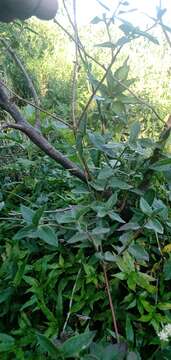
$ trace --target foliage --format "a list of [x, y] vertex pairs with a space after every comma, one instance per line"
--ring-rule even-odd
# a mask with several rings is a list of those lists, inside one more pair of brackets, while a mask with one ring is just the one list
[[[171, 323], [171, 293], [170, 289], [171, 271], [171, 213], [170, 209], [171, 193], [171, 179], [170, 174], [171, 158], [165, 147], [170, 131], [169, 127], [157, 134], [160, 124], [156, 129], [155, 137], [147, 136], [148, 130], [144, 129], [138, 114], [144, 114], [144, 107], [148, 108], [148, 116], [159, 122], [160, 118], [151, 105], [138, 98], [132, 91], [136, 79], [131, 75], [129, 59], [121, 54], [116, 66], [114, 52], [108, 69], [100, 68], [99, 72], [94, 69], [84, 50], [82, 54], [83, 66], [81, 81], [73, 85], [78, 85], [78, 105], [75, 110], [76, 120], [70, 116], [70, 107], [68, 85], [71, 75], [68, 64], [64, 62], [58, 74], [54, 73], [55, 59], [51, 64], [43, 60], [56, 55], [56, 51], [52, 50], [53, 35], [50, 42], [41, 41], [34, 32], [37, 25], [33, 25], [28, 37], [21, 34], [21, 40], [24, 50], [12, 43], [14, 50], [18, 49], [20, 54], [26, 51], [26, 46], [30, 43], [36, 50], [35, 58], [28, 60], [29, 69], [34, 78], [41, 78], [42, 82], [35, 82], [41, 98], [46, 83], [46, 96], [42, 100], [45, 107], [53, 112], [57, 100], [59, 113], [66, 120], [70, 119], [70, 128], [41, 112], [41, 130], [46, 139], [58, 150], [85, 170], [88, 182], [82, 182], [63, 169], [28, 140], [25, 135], [13, 129], [1, 132], [0, 175], [0, 290], [0, 355], [3, 360], [48, 359], [116, 360], [170, 359], [171, 349], [168, 342], [162, 341], [158, 335], [164, 325]], [[158, 46], [158, 41], [151, 33], [143, 31], [122, 20], [119, 29], [119, 37], [114, 44], [111, 40], [97, 45], [119, 53], [123, 45], [142, 37]], [[31, 106], [18, 103], [30, 125], [34, 122], [34, 112]], [[94, 23], [103, 22], [109, 32], [111, 24], [104, 19], [94, 18]], [[55, 90], [56, 83], [64, 91], [58, 100]], [[92, 88], [92, 99], [90, 108], [84, 106]], [[9, 60], [4, 59], [3, 68], [10, 68]], [[24, 97], [22, 80], [17, 81]], [[84, 83], [85, 77], [89, 82], [89, 90]], [[15, 76], [9, 79], [15, 87]], [[6, 37], [9, 31], [7, 25], [4, 31]], [[15, 39], [15, 33], [20, 28], [9, 35]], [[105, 72], [104, 82], [99, 76]], [[63, 81], [66, 66], [67, 71]]]

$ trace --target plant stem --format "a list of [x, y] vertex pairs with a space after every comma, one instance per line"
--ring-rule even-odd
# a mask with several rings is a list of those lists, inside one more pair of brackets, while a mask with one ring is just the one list
[[103, 262], [102, 264], [103, 270], [105, 281], [107, 291], [109, 300], [110, 308], [111, 310], [113, 323], [114, 329], [116, 336], [117, 343], [119, 344], [120, 342], [119, 334], [117, 324], [116, 318], [115, 311], [113, 303], [111, 294], [110, 289], [108, 278], [106, 267], [105, 263]]

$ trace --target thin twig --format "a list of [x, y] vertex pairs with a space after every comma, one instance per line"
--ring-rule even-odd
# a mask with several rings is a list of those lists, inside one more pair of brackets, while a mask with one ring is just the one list
[[73, 0], [73, 7], [74, 19], [73, 23], [74, 25], [74, 36], [75, 42], [74, 40], [75, 46], [75, 58], [73, 71], [72, 88], [72, 97], [71, 101], [72, 115], [72, 121], [75, 132], [77, 128], [76, 117], [76, 106], [77, 88], [77, 81], [78, 65], [79, 67], [78, 60], [78, 30], [77, 23], [76, 4], [76, 0]]
[[69, 304], [69, 310], [67, 314], [67, 315], [63, 328], [62, 333], [65, 333], [66, 328], [70, 317], [71, 316], [71, 312], [73, 301], [74, 296], [76, 289], [77, 283], [81, 273], [81, 269], [80, 268], [77, 274], [75, 282], [73, 287], [71, 296]]
[[70, 124], [66, 122], [58, 116], [55, 115], [49, 112], [41, 107], [36, 105], [30, 101], [25, 99], [19, 95], [10, 88], [1, 80], [0, 79], [0, 83], [3, 84], [4, 87], [12, 94], [17, 98], [22, 101], [31, 106], [39, 110], [39, 111], [44, 113], [50, 117], [62, 123], [71, 129], [72, 129], [72, 125], [70, 125]]
[[113, 324], [114, 328], [114, 333], [115, 331], [117, 343], [120, 343], [119, 333], [118, 330], [116, 318], [115, 311], [113, 303], [111, 294], [110, 289], [108, 278], [106, 267], [105, 263], [103, 262], [102, 264], [103, 270], [105, 281], [107, 291], [109, 300], [110, 307], [112, 315]]
[[164, 34], [168, 44], [171, 50], [171, 40], [168, 35], [167, 31], [166, 31], [163, 23], [161, 19], [160, 24], [160, 25]]
[[34, 100], [36, 106], [35, 110], [36, 118], [35, 123], [35, 127], [40, 128], [40, 113], [38, 107], [39, 109], [40, 102], [35, 88], [33, 82], [26, 69], [24, 65], [18, 57], [15, 51], [13, 50], [5, 39], [1, 38], [0, 40], [3, 45], [4, 45], [6, 49], [22, 72], [27, 82], [29, 88]]
[[112, 60], [105, 72], [105, 73], [102, 78], [99, 82], [97, 86], [94, 90], [85, 107], [80, 117], [79, 121], [78, 125], [79, 123], [79, 126], [86, 113], [94, 98], [94, 97], [98, 91], [105, 80], [115, 61], [117, 56], [121, 50], [122, 47], [120, 46], [117, 51], [113, 58], [112, 59]]
[[[83, 51], [86, 56], [100, 67], [104, 70], [106, 70], [106, 67], [102, 64], [89, 54], [87, 52], [84, 47], [80, 42], [80, 40], [79, 38], [78, 47], [81, 50], [79, 51]], [[75, 41], [75, 40], [73, 36], [62, 26], [64, 25], [62, 25], [55, 19], [54, 18], [54, 23], [60, 27], [74, 43]]]

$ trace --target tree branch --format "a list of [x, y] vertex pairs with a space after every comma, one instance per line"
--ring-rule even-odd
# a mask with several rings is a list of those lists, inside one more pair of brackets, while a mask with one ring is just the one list
[[[78, 166], [57, 150], [47, 141], [39, 131], [28, 123], [22, 115], [18, 109], [15, 104], [11, 103], [7, 95], [4, 90], [4, 88], [2, 84], [2, 82], [0, 82], [0, 107], [10, 114], [14, 120], [17, 126], [16, 127], [22, 132], [29, 137], [29, 139], [51, 158], [55, 160], [58, 163], [65, 169], [66, 169], [73, 175], [78, 178], [85, 183], [87, 183], [87, 177], [84, 173]], [[14, 127], [16, 125], [11, 124], [11, 127]], [[9, 128], [10, 124], [8, 124]]]

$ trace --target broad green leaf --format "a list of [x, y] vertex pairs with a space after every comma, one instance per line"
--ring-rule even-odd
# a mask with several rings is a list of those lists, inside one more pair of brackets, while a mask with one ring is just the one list
[[23, 205], [20, 206], [20, 207], [23, 219], [25, 220], [28, 225], [31, 225], [32, 224], [32, 220], [35, 213], [32, 209]]
[[137, 230], [140, 229], [140, 225], [137, 223], [131, 222], [131, 221], [121, 226], [118, 230], [121, 231], [133, 230]]
[[126, 36], [123, 36], [119, 39], [118, 40], [115, 44], [115, 47], [119, 47], [125, 45], [125, 44], [130, 42], [132, 40], [130, 38]]
[[57, 222], [60, 224], [67, 224], [73, 222], [75, 222], [72, 211], [71, 210], [67, 210], [69, 211], [66, 211], [62, 213], [57, 213], [55, 217]]
[[84, 349], [85, 349], [90, 346], [91, 342], [92, 342], [94, 337], [95, 337], [95, 333], [94, 331], [91, 331], [80, 334], [70, 338], [71, 339], [66, 340], [60, 348], [66, 359], [77, 355]]
[[84, 232], [79, 232], [75, 234], [68, 240], [67, 241], [68, 244], [73, 244], [78, 242], [82, 242], [86, 240], [90, 240], [89, 239], [88, 233]]
[[127, 190], [131, 189], [133, 187], [127, 183], [126, 182], [121, 180], [117, 178], [112, 178], [110, 182], [110, 186], [114, 189]]
[[60, 349], [55, 346], [52, 341], [45, 336], [41, 334], [37, 334], [37, 337], [38, 343], [44, 353], [48, 353], [52, 358], [53, 359], [63, 359]]
[[152, 209], [145, 199], [141, 197], [140, 200], [140, 208], [143, 213], [148, 216], [151, 216], [152, 212], [153, 212]]
[[31, 286], [35, 288], [37, 287], [38, 288], [39, 287], [39, 283], [38, 280], [30, 276], [23, 276], [24, 281]]
[[14, 351], [15, 339], [11, 336], [9, 335], [4, 333], [0, 333], [0, 348], [1, 358], [3, 359], [2, 353], [7, 353], [12, 351], [13, 349]]
[[105, 208], [107, 207], [102, 207], [98, 209], [98, 211], [97, 215], [100, 219], [101, 218], [105, 217], [108, 213], [107, 209]]
[[116, 262], [118, 266], [121, 271], [128, 274], [135, 271], [135, 267], [134, 260], [130, 254], [126, 251], [125, 252], [123, 255], [124, 256], [118, 256], [116, 260]]
[[121, 360], [125, 359], [126, 351], [126, 345], [125, 343], [122, 343], [118, 344], [114, 344], [116, 345], [110, 344], [103, 350], [101, 356], [100, 360]]
[[[107, 166], [105, 166], [105, 167], [101, 169], [98, 175], [98, 179], [101, 180], [105, 180], [109, 178], [113, 175], [113, 169], [111, 167]], [[116, 196], [115, 194], [117, 193], [113, 194]]]
[[135, 257], [134, 258], [137, 260], [140, 260], [149, 261], [149, 256], [148, 252], [143, 248], [145, 247], [143, 247], [138, 244], [133, 244], [129, 246], [128, 250], [131, 255]]
[[97, 24], [103, 20], [101, 19], [100, 18], [96, 16], [97, 17], [94, 17], [91, 21], [91, 23], [95, 25], [96, 24]]
[[117, 115], [119, 115], [123, 113], [125, 113], [125, 108], [124, 104], [118, 101], [114, 101], [111, 106], [112, 111]]
[[127, 284], [128, 284], [128, 288], [134, 291], [136, 290], [137, 280], [136, 282], [137, 278], [137, 275], [135, 271], [131, 271], [128, 275]]
[[111, 262], [115, 262], [116, 260], [116, 255], [114, 255], [110, 252], [108, 251], [104, 253], [104, 261]]
[[97, 227], [96, 228], [92, 230], [91, 235], [94, 236], [102, 236], [109, 233], [110, 229], [109, 228]]
[[51, 227], [47, 225], [43, 225], [39, 226], [39, 227], [37, 231], [37, 236], [46, 243], [55, 247], [58, 247], [58, 240], [57, 235]]
[[109, 210], [111, 209], [116, 205], [118, 196], [117, 197], [117, 192], [115, 192], [108, 200], [105, 205], [105, 208]]
[[136, 281], [137, 285], [138, 285], [148, 291], [149, 293], [154, 294], [156, 293], [156, 287], [150, 284], [150, 282], [156, 280], [147, 274], [141, 272], [137, 272], [136, 275]]
[[151, 166], [150, 168], [156, 171], [161, 172], [166, 172], [171, 170], [171, 158], [169, 158], [167, 159], [161, 160], [157, 162], [152, 165]]
[[37, 236], [37, 232], [35, 228], [31, 225], [28, 225], [18, 231], [14, 236], [13, 239], [16, 240], [20, 240], [28, 237], [31, 238], [36, 238]]
[[121, 218], [119, 214], [113, 211], [109, 211], [111, 212], [108, 212], [108, 215], [111, 219], [116, 221], [120, 223], [125, 223], [125, 221]]
[[127, 278], [127, 274], [123, 272], [119, 272], [119, 273], [114, 274], [114, 278], [115, 277], [121, 280], [126, 280]]
[[156, 219], [150, 219], [145, 225], [144, 227], [147, 229], [152, 230], [156, 233], [163, 234], [164, 230], [163, 227], [160, 222]]

